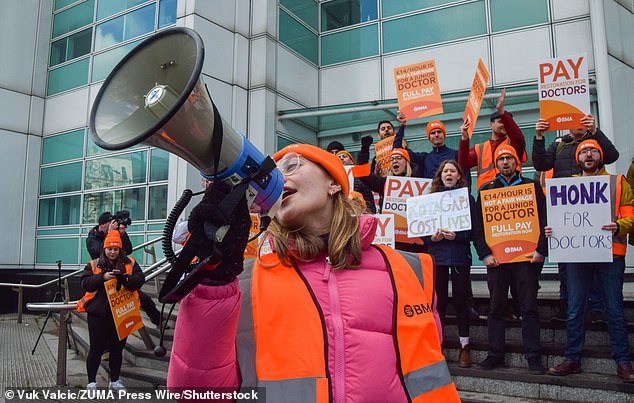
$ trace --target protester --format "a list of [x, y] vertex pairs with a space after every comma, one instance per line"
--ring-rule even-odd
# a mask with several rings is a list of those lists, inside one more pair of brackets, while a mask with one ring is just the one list
[[[464, 368], [471, 367], [472, 363], [470, 351], [469, 329], [470, 307], [468, 303], [470, 284], [470, 268], [472, 261], [470, 244], [472, 237], [471, 230], [454, 232], [439, 227], [433, 235], [424, 237], [424, 241], [428, 246], [428, 253], [434, 257], [436, 264], [436, 291], [438, 300], [437, 307], [441, 322], [444, 328], [445, 322], [445, 314], [448, 301], [448, 289], [449, 273], [451, 273], [453, 299], [454, 303], [460, 344], [459, 365]], [[467, 187], [463, 172], [456, 160], [445, 160], [439, 167], [433, 179], [431, 187], [431, 193], [447, 191]], [[473, 217], [475, 202], [470, 194], [469, 201], [471, 212]]]
[[472, 167], [476, 167], [477, 177], [477, 187], [479, 189], [484, 184], [494, 179], [496, 175], [495, 164], [493, 156], [496, 149], [500, 144], [505, 143], [511, 145], [520, 157], [520, 164], [526, 162], [526, 146], [524, 135], [513, 119], [511, 113], [504, 109], [506, 90], [503, 89], [496, 105], [496, 112], [490, 115], [491, 139], [483, 143], [477, 144], [473, 147], [469, 149], [470, 143], [468, 128], [476, 122], [465, 122], [461, 127], [461, 139], [459, 144], [458, 157], [458, 161], [464, 171], [468, 172]]
[[[377, 127], [377, 131], [379, 140], [383, 140], [387, 138], [395, 136], [395, 132], [394, 127], [390, 121], [385, 120], [378, 123]], [[387, 173], [381, 170], [381, 167], [376, 165], [376, 158], [373, 158], [370, 166], [371, 172], [381, 176], [387, 176]], [[405, 115], [401, 111], [397, 111], [397, 119], [399, 122], [399, 131], [404, 130], [406, 123]], [[369, 159], [369, 147], [372, 143], [372, 138], [369, 136], [364, 138], [369, 138], [370, 142], [368, 146], [368, 161]], [[362, 139], [362, 151], [363, 149], [363, 137]]]
[[[363, 200], [364, 212], [372, 214], [376, 214], [376, 206], [374, 200], [374, 195], [371, 189], [358, 178], [354, 178], [354, 192], [360, 194]], [[337, 157], [340, 159], [344, 166], [350, 166], [354, 165], [354, 160], [353, 156], [347, 150], [342, 150], [336, 153]], [[354, 197], [353, 200], [357, 200]]]
[[[433, 297], [433, 264], [430, 256], [400, 253], [388, 247], [371, 245], [376, 229], [376, 218], [356, 214], [348, 198], [349, 188], [346, 174], [336, 157], [313, 146], [294, 144], [286, 147], [274, 155], [285, 182], [281, 207], [267, 230], [268, 241], [275, 253], [259, 256], [241, 276], [240, 287], [235, 277], [243, 271], [243, 256], [250, 222], [244, 198], [230, 219], [233, 223], [223, 241], [217, 245], [223, 257], [217, 268], [181, 302], [168, 374], [168, 388], [225, 388], [266, 387], [267, 402], [339, 401], [460, 401], [440, 349], [438, 329], [431, 305]], [[222, 184], [217, 184], [190, 214], [190, 243], [205, 235], [203, 223], [215, 220], [219, 200], [223, 198]], [[416, 304], [414, 309], [406, 310], [402, 304]], [[415, 270], [423, 281], [419, 283]]]
[[345, 150], [345, 148], [341, 142], [337, 141], [331, 141], [327, 146], [326, 151], [327, 151], [332, 154], [336, 154], [340, 151]]
[[137, 290], [143, 285], [145, 280], [143, 272], [133, 258], [128, 257], [122, 246], [122, 240], [118, 231], [109, 231], [104, 242], [104, 247], [99, 258], [91, 261], [86, 265], [80, 279], [81, 286], [86, 292], [84, 296], [78, 303], [78, 312], [87, 312], [90, 346], [86, 361], [88, 379], [87, 390], [93, 390], [97, 388], [96, 377], [101, 360], [101, 355], [107, 348], [110, 352], [109, 362], [110, 376], [110, 389], [119, 390], [126, 389], [119, 378], [122, 361], [122, 352], [127, 339], [119, 340], [113, 316], [104, 285], [106, 281], [116, 279], [118, 284], [134, 292], [138, 300]]
[[[552, 178], [569, 177], [582, 172], [576, 162], [575, 152], [578, 144], [587, 139], [595, 139], [604, 151], [605, 163], [609, 164], [615, 162], [619, 156], [619, 152], [613, 144], [607, 137], [596, 125], [594, 116], [589, 114], [580, 119], [584, 128], [571, 129], [567, 135], [555, 139], [546, 150], [545, 145], [544, 132], [548, 132], [549, 124], [545, 119], [539, 119], [536, 123], [536, 134], [533, 144], [533, 152], [532, 157], [533, 165], [537, 171], [541, 171], [540, 176], [540, 184], [545, 187], [545, 179]], [[558, 271], [560, 282], [560, 297], [558, 309], [552, 320], [565, 321], [567, 313], [566, 263], [558, 263]], [[605, 321], [605, 310], [600, 291], [596, 282], [594, 282], [590, 293], [589, 306], [593, 322]]]
[[[504, 365], [505, 347], [505, 315], [509, 285], [515, 282], [521, 315], [522, 336], [525, 356], [528, 362], [530, 374], [545, 374], [541, 359], [540, 325], [537, 309], [538, 278], [548, 251], [543, 229], [546, 224], [546, 206], [545, 197], [537, 181], [522, 177], [519, 157], [512, 146], [504, 144], [497, 147], [494, 158], [498, 173], [495, 179], [483, 185], [477, 199], [473, 233], [474, 246], [480, 258], [487, 268], [487, 280], [490, 296], [490, 311], [488, 317], [489, 352], [487, 358], [479, 364], [483, 369], [490, 370]], [[485, 238], [481, 193], [485, 190], [511, 187], [526, 184], [534, 184], [540, 233], [536, 251], [527, 251], [530, 255], [530, 261], [511, 263], [500, 263], [493, 253]]]
[[[607, 312], [607, 324], [609, 337], [612, 348], [612, 355], [617, 365], [617, 376], [625, 382], [634, 382], [634, 372], [632, 368], [628, 333], [623, 304], [623, 287], [627, 242], [626, 235], [634, 229], [634, 197], [630, 187], [623, 175], [609, 175], [605, 169], [603, 162], [603, 150], [595, 139], [587, 139], [578, 144], [576, 155], [576, 160], [582, 172], [582, 176], [594, 176], [605, 175], [609, 177], [611, 201], [614, 205], [612, 212], [612, 222], [602, 225], [601, 229], [612, 233], [613, 262], [605, 262], [567, 263], [568, 307], [566, 330], [567, 336], [563, 362], [547, 371], [553, 375], [563, 375], [582, 373], [581, 358], [585, 335], [584, 317], [586, 303], [591, 285], [594, 281], [598, 283], [603, 295]], [[547, 236], [552, 235], [552, 227], [546, 227]]]

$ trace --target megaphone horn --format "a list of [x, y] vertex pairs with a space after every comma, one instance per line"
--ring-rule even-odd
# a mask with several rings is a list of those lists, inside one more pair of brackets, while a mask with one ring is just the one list
[[184, 159], [197, 168], [206, 179], [227, 181], [231, 186], [251, 179], [247, 194], [249, 201], [255, 203], [251, 210], [259, 210], [262, 214], [272, 213], [279, 202], [283, 187], [283, 178], [270, 159], [266, 157], [243, 136], [222, 119], [206, 89], [201, 76], [204, 57], [204, 48], [202, 40], [196, 32], [188, 28], [178, 27], [161, 31], [141, 43], [126, 55], [115, 67], [103, 84], [96, 97], [90, 115], [89, 125], [94, 142], [103, 149], [118, 150], [141, 144], [158, 147]]

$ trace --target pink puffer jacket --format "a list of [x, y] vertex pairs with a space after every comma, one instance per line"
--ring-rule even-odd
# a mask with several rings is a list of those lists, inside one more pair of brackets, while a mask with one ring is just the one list
[[[376, 232], [376, 220], [369, 216], [363, 216], [360, 223], [363, 253], [361, 269], [332, 271], [324, 256], [307, 263], [301, 263], [299, 267], [308, 282], [324, 316], [328, 339], [328, 365], [332, 380], [332, 394], [335, 402], [349, 401], [354, 402], [406, 402], [407, 398], [397, 372], [398, 365], [393, 338], [393, 292], [391, 282], [384, 260], [379, 250], [370, 246]], [[229, 388], [239, 386], [240, 378], [236, 355], [236, 332], [241, 301], [241, 295], [237, 280], [230, 285], [214, 287], [199, 285], [181, 302], [178, 315], [168, 374], [168, 388], [191, 388], [198, 387]], [[434, 305], [434, 313], [438, 329], [440, 324]]]

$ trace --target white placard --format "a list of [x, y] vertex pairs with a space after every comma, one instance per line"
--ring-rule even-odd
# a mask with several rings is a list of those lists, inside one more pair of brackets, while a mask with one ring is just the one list
[[344, 166], [344, 171], [345, 169], [348, 178], [349, 186], [349, 190], [352, 192], [354, 189], [354, 179], [355, 179], [353, 174], [352, 171], [355, 166], [353, 165], [347, 165], [349, 166]]
[[372, 215], [378, 220], [375, 238], [373, 244], [381, 244], [389, 246], [393, 248], [395, 247], [394, 226], [394, 216], [391, 214], [376, 214]]
[[552, 229], [552, 236], [548, 239], [549, 251], [549, 261], [554, 262], [612, 262], [612, 235], [610, 231], [601, 230], [602, 226], [611, 222], [611, 204], [609, 176], [578, 176], [580, 177], [550, 179], [546, 181], [547, 210], [548, 224]]
[[421, 196], [412, 197], [407, 200], [407, 218], [408, 238], [432, 235], [439, 229], [457, 232], [471, 229], [471, 218], [468, 188], [464, 187], [458, 189], [447, 191], [433, 193]]
[[395, 240], [398, 242], [422, 244], [422, 240], [418, 238], [407, 238], [407, 218], [406, 211], [408, 198], [429, 193], [431, 183], [432, 179], [392, 176], [388, 176], [385, 183], [383, 200], [382, 213], [392, 213], [394, 216]]

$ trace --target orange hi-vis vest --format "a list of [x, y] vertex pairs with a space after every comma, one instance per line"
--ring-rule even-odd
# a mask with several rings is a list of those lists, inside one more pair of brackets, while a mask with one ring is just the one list
[[[474, 149], [477, 156], [477, 189], [480, 189], [482, 185], [495, 179], [496, 173], [495, 161], [493, 159], [493, 155], [495, 151], [491, 146], [491, 142], [487, 140], [483, 143], [475, 144]], [[526, 162], [527, 158], [526, 152], [524, 151], [523, 155], [519, 156], [520, 160], [520, 164]], [[510, 145], [510, 140], [507, 136], [506, 143]]]
[[[273, 267], [267, 269], [255, 260], [253, 270], [245, 270], [246, 278], [241, 278], [242, 308], [237, 334], [238, 360], [242, 377], [242, 385], [265, 387], [267, 400], [278, 402], [333, 402], [331, 379], [328, 368], [327, 335], [321, 310], [305, 279], [297, 269], [280, 264], [276, 254], [260, 256], [263, 265]], [[411, 402], [460, 402], [459, 398], [440, 347], [440, 343], [432, 308], [434, 292], [434, 263], [430, 255], [399, 252], [382, 245], [376, 245], [385, 257], [394, 292], [394, 341], [402, 386]]]
[[546, 191], [546, 180], [551, 179], [553, 178], [554, 174], [554, 168], [547, 171], [537, 171], [535, 172], [539, 172], [539, 182], [545, 195], [547, 196]]
[[[82, 298], [77, 302], [77, 312], [85, 312], [85, 307], [88, 302], [96, 295], [99, 290], [93, 292], [86, 292]], [[88, 263], [90, 266], [92, 271], [95, 275], [99, 274], [103, 271], [97, 264], [99, 259], [94, 259]], [[131, 261], [125, 265], [126, 274], [131, 275], [135, 261], [131, 256], [127, 258]], [[133, 293], [137, 302], [139, 299], [138, 292], [134, 291]]]
[[[621, 206], [621, 200], [622, 181], [626, 179], [621, 175], [609, 175], [610, 193], [612, 203], [611, 210], [611, 215], [614, 222], [624, 217], [634, 217], [634, 207], [629, 205]], [[627, 248], [627, 236], [619, 236], [613, 235], [612, 239], [613, 245], [613, 255], [618, 256], [625, 256]]]

